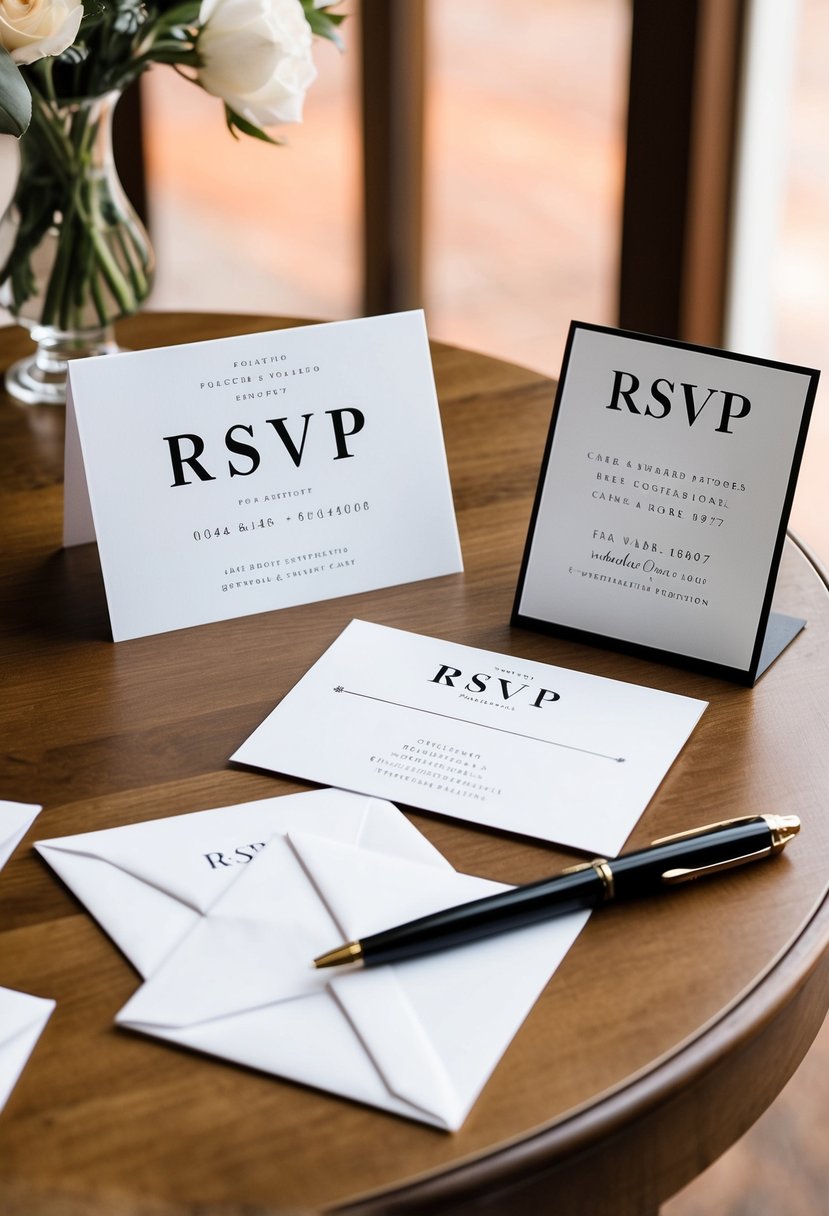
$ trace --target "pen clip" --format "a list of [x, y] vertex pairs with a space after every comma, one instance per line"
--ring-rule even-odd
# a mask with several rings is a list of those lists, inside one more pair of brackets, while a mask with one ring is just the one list
[[677, 868], [669, 870], [663, 873], [662, 878], [663, 883], [667, 885], [675, 885], [701, 877], [738, 867], [748, 862], [770, 856], [773, 852], [771, 845], [757, 851], [705, 866], [694, 868]]
[[750, 823], [763, 816], [741, 816], [705, 825], [689, 830], [658, 838], [652, 841], [650, 845], [655, 846], [679, 840], [688, 839], [722, 828], [745, 823]]
[[760, 815], [736, 817], [656, 839], [651, 842], [653, 847], [680, 840], [689, 839], [720, 829], [742, 824], [750, 824], [762, 820], [766, 825], [771, 835], [771, 851], [776, 853], [781, 851], [785, 846], [800, 831], [800, 821], [796, 815], [760, 814]]

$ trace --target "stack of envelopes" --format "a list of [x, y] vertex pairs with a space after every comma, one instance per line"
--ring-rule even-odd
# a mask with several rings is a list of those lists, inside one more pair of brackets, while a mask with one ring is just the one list
[[[54, 1001], [0, 986], [0, 1111], [4, 1107], [54, 1008]], [[0, 800], [0, 870], [5, 865], [42, 808], [37, 805]]]
[[502, 889], [500, 884], [456, 872], [392, 804], [364, 796], [326, 789], [42, 842], [36, 846], [136, 966], [146, 980], [115, 1019], [120, 1025], [448, 1129], [457, 1130], [541, 991], [587, 920], [586, 912], [403, 963], [365, 970], [318, 971], [312, 959], [341, 942]]

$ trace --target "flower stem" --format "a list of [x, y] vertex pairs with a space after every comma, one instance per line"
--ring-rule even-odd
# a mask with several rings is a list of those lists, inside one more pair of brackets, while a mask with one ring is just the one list
[[[13, 312], [22, 319], [66, 330], [102, 328], [118, 317], [136, 311], [150, 291], [152, 257], [145, 232], [122, 191], [112, 164], [109, 131], [112, 96], [63, 105], [53, 99], [50, 72], [38, 72], [32, 125], [21, 140], [21, 171], [13, 204], [19, 217], [11, 252], [0, 272], [0, 286], [8, 280]], [[47, 276], [35, 268], [44, 259], [46, 242], [52, 247]]]

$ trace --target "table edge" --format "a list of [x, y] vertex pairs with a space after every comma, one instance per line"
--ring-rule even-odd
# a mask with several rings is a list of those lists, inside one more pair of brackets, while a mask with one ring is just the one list
[[[333, 1205], [325, 1210], [351, 1216], [404, 1212], [441, 1212], [447, 1205], [514, 1184], [524, 1176], [552, 1170], [572, 1157], [594, 1150], [676, 1100], [678, 1086], [687, 1095], [719, 1067], [726, 1067], [731, 1053], [747, 1051], [781, 1021], [797, 999], [814, 981], [824, 981], [820, 1016], [799, 1044], [793, 1044], [770, 1100], [774, 1099], [805, 1056], [829, 1008], [829, 882], [798, 931], [749, 985], [734, 997], [719, 1013], [670, 1050], [618, 1084], [525, 1137], [503, 1145], [492, 1152], [472, 1156], [444, 1171], [432, 1171], [401, 1185]], [[789, 531], [787, 537], [829, 592], [829, 570], [804, 542]], [[733, 1137], [688, 1175], [688, 1181], [719, 1156], [738, 1137]], [[680, 1187], [672, 1185], [656, 1202], [663, 1202]]]

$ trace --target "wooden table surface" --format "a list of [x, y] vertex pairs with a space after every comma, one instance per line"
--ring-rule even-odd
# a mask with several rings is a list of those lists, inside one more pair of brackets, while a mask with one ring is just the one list
[[[18, 407], [0, 393], [0, 672], [0, 798], [44, 804], [42, 814], [0, 877], [0, 984], [57, 1000], [57, 1008], [0, 1119], [0, 1208], [6, 1216], [164, 1216], [307, 1212], [346, 1206], [350, 1212], [472, 1212], [484, 1197], [487, 1211], [583, 1213], [622, 1216], [654, 1209], [738, 1137], [772, 1100], [805, 1053], [829, 1006], [827, 879], [829, 872], [829, 713], [829, 596], [820, 572], [793, 542], [786, 543], [775, 606], [808, 619], [808, 626], [753, 690], [509, 627], [510, 608], [553, 398], [553, 383], [536, 373], [435, 343], [433, 357], [465, 564], [463, 574], [113, 645], [95, 547], [61, 551], [63, 416], [58, 409]], [[612, 908], [594, 916], [513, 1041], [461, 1131], [453, 1135], [114, 1028], [113, 1017], [140, 983], [136, 972], [31, 848], [31, 841], [299, 790], [298, 783], [229, 767], [228, 756], [353, 617], [707, 699], [709, 708], [632, 835], [628, 847], [720, 818], [762, 811], [798, 813], [804, 829], [782, 857], [636, 906]], [[412, 811], [413, 822], [462, 870], [513, 883], [540, 877], [575, 859], [561, 850]], [[135, 348], [277, 327], [285, 323], [262, 317], [146, 314], [123, 324], [120, 340]], [[0, 365], [5, 366], [27, 346], [22, 330], [0, 330]]]

